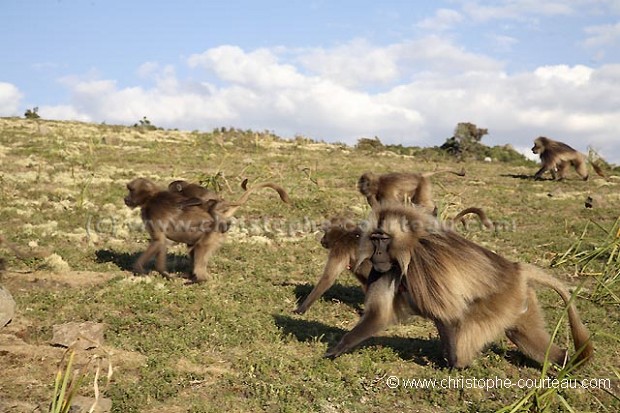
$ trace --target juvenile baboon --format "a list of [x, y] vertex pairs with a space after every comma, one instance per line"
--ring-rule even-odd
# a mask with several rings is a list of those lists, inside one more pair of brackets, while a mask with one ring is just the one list
[[346, 269], [351, 270], [360, 283], [365, 292], [368, 275], [369, 275], [371, 267], [369, 260], [358, 264], [358, 251], [360, 238], [364, 232], [359, 225], [353, 221], [345, 218], [334, 218], [322, 228], [325, 232], [320, 242], [323, 247], [329, 250], [328, 258], [321, 276], [316, 285], [311, 292], [299, 306], [293, 312], [303, 315], [316, 300], [322, 296], [334, 283], [338, 275]]
[[131, 208], [140, 207], [142, 219], [150, 236], [151, 241], [145, 252], [139, 257], [134, 266], [134, 271], [140, 274], [145, 273], [144, 265], [154, 256], [156, 257], [155, 269], [165, 277], [169, 278], [166, 266], [166, 239], [184, 244], [188, 246], [193, 265], [192, 282], [202, 282], [207, 280], [206, 264], [209, 258], [217, 249], [221, 243], [228, 228], [228, 221], [239, 207], [246, 203], [249, 197], [255, 190], [267, 187], [276, 190], [284, 202], [289, 202], [288, 196], [285, 190], [276, 184], [268, 183], [259, 184], [249, 189], [234, 204], [223, 201], [209, 200], [205, 205], [179, 206], [186, 198], [180, 193], [161, 189], [155, 184], [146, 178], [137, 178], [127, 184], [128, 194], [124, 199], [125, 204]]
[[[346, 269], [350, 270], [360, 283], [365, 293], [367, 288], [367, 282], [371, 269], [371, 264], [369, 260], [358, 263], [360, 241], [364, 232], [364, 225], [356, 223], [352, 220], [344, 218], [336, 217], [322, 227], [324, 234], [320, 241], [322, 246], [329, 250], [328, 257], [323, 272], [316, 285], [305, 299], [293, 312], [300, 314], [304, 314], [316, 300], [322, 296], [334, 283], [339, 274]], [[446, 226], [453, 226], [455, 222], [463, 220], [465, 215], [475, 214], [487, 228], [493, 228], [493, 224], [488, 218], [482, 209], [473, 207], [463, 210], [452, 219], [446, 222]]]
[[185, 198], [190, 199], [197, 199], [205, 203], [211, 200], [221, 201], [222, 199], [220, 195], [216, 192], [208, 189], [200, 185], [183, 180], [175, 180], [168, 185], [168, 190], [172, 192], [177, 192], [184, 196]]
[[429, 177], [441, 173], [451, 173], [460, 176], [465, 176], [464, 168], [462, 171], [458, 172], [450, 170], [440, 170], [432, 172], [420, 173], [390, 173], [378, 175], [371, 172], [366, 172], [359, 178], [358, 185], [359, 192], [366, 197], [367, 201], [372, 208], [376, 208], [383, 202], [390, 201], [410, 203], [423, 207], [429, 212], [433, 212], [435, 207], [432, 197], [432, 187]]
[[443, 349], [450, 367], [467, 367], [484, 347], [504, 333], [530, 359], [543, 363], [548, 346], [550, 361], [563, 366], [568, 353], [550, 341], [533, 284], [538, 283], [553, 288], [568, 306], [568, 317], [578, 361], [585, 361], [593, 355], [593, 349], [589, 335], [572, 303], [570, 294], [562, 283], [534, 266], [512, 262], [468, 240], [451, 230], [438, 227], [434, 218], [412, 208], [390, 205], [375, 211], [369, 234], [362, 237], [359, 261], [370, 260], [373, 266], [368, 281], [364, 314], [357, 325], [326, 353], [326, 357], [336, 357], [392, 324], [411, 314], [417, 314], [433, 320], [438, 330]]
[[[581, 153], [564, 143], [540, 136], [534, 140], [534, 145], [532, 148], [532, 152], [539, 155], [542, 163], [541, 167], [533, 177], [539, 180], [546, 171], [550, 171], [553, 179], [561, 180], [564, 179], [569, 168], [572, 165], [577, 173], [584, 181], [588, 179], [589, 175], [587, 167], [587, 158]], [[592, 166], [597, 174], [605, 178], [605, 176], [601, 168], [596, 164], [592, 162]]]

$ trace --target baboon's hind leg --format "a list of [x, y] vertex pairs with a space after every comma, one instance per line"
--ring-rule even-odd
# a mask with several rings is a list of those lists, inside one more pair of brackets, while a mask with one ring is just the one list
[[[551, 337], [546, 330], [544, 320], [534, 291], [529, 288], [528, 295], [527, 310], [519, 317], [515, 325], [506, 331], [507, 336], [526, 356], [539, 363], [544, 363], [546, 353], [551, 341]], [[564, 365], [566, 357], [566, 351], [552, 343], [549, 352], [549, 360], [559, 365]]]

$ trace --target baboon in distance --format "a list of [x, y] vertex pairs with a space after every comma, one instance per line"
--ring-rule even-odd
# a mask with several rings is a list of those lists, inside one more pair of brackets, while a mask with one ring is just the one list
[[373, 267], [369, 276], [364, 313], [357, 325], [342, 337], [339, 343], [326, 352], [326, 357], [336, 357], [389, 326], [410, 315], [417, 314], [433, 320], [438, 330], [445, 356], [450, 367], [463, 368], [469, 365], [484, 347], [504, 333], [530, 359], [543, 363], [548, 346], [550, 361], [562, 366], [566, 361], [567, 352], [553, 343], [545, 328], [545, 324], [533, 284], [537, 283], [553, 288], [568, 306], [568, 319], [579, 363], [588, 359], [594, 354], [590, 336], [571, 301], [571, 296], [562, 283], [535, 266], [512, 262], [470, 241], [451, 230], [438, 227], [436, 219], [415, 209], [396, 205], [388, 205], [376, 210], [368, 234], [361, 238], [359, 261], [370, 260]]
[[187, 244], [193, 265], [192, 282], [203, 282], [207, 280], [207, 261], [220, 245], [228, 228], [228, 221], [239, 207], [245, 204], [249, 197], [255, 190], [267, 187], [276, 190], [283, 202], [289, 202], [288, 193], [281, 187], [272, 183], [258, 184], [247, 190], [234, 204], [223, 201], [210, 200], [205, 204], [180, 206], [187, 200], [181, 193], [161, 189], [149, 179], [137, 178], [127, 184], [128, 194], [123, 200], [129, 208], [141, 208], [141, 216], [151, 240], [145, 252], [141, 254], [134, 266], [134, 272], [141, 274], [145, 273], [144, 265], [154, 256], [156, 257], [155, 269], [163, 276], [169, 278], [166, 266], [166, 239]]
[[[322, 274], [314, 288], [304, 300], [293, 312], [300, 314], [304, 314], [316, 300], [322, 296], [334, 283], [336, 279], [345, 269], [349, 269], [361, 284], [362, 288], [366, 293], [369, 274], [372, 266], [368, 259], [358, 263], [360, 242], [364, 233], [363, 226], [350, 219], [338, 217], [332, 219], [322, 227], [324, 234], [321, 240], [321, 245], [329, 251], [327, 260]], [[459, 212], [454, 218], [443, 223], [448, 227], [452, 227], [454, 223], [460, 221], [464, 224], [463, 217], [468, 214], [476, 214], [484, 226], [490, 229], [494, 227], [483, 210], [479, 208], [472, 207]]]
[[[532, 152], [539, 155], [542, 163], [541, 167], [534, 176], [535, 179], [541, 179], [543, 174], [548, 170], [551, 174], [553, 179], [561, 180], [565, 178], [570, 166], [574, 167], [576, 172], [584, 181], [588, 179], [589, 175], [587, 167], [587, 161], [586, 156], [564, 143], [540, 136], [534, 140], [534, 145], [532, 148]], [[605, 178], [605, 176], [601, 168], [593, 162], [592, 166], [597, 174]]]
[[365, 196], [372, 209], [376, 208], [383, 202], [390, 201], [411, 203], [424, 208], [429, 212], [433, 213], [435, 209], [435, 205], [432, 199], [432, 187], [429, 177], [441, 173], [451, 173], [460, 176], [465, 176], [465, 169], [459, 172], [448, 170], [440, 170], [432, 172], [420, 173], [390, 173], [378, 175], [371, 172], [364, 173], [358, 180], [358, 189], [361, 194]]

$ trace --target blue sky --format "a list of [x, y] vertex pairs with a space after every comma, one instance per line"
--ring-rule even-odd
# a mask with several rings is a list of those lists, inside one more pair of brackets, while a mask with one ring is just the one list
[[4, 52], [0, 71], [0, 116], [23, 115], [25, 109], [37, 106], [42, 117], [129, 125], [146, 115], [156, 126], [207, 131], [222, 125], [272, 131], [285, 138], [300, 135], [322, 140], [354, 143], [361, 137], [379, 136], [384, 142], [408, 145], [438, 145], [451, 135], [457, 122], [468, 121], [489, 129], [486, 144], [510, 144], [526, 152], [535, 137], [542, 135], [565, 141], [583, 152], [591, 145], [609, 161], [620, 162], [620, 0], [394, 1], [152, 1], [4, 0], [1, 5], [0, 47]]

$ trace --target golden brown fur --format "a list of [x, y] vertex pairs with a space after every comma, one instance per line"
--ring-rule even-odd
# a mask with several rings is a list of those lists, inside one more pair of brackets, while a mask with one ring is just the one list
[[328, 258], [321, 276], [315, 287], [305, 299], [294, 311], [295, 313], [302, 314], [306, 312], [314, 302], [324, 294], [334, 283], [338, 275], [346, 269], [351, 270], [361, 284], [365, 292], [367, 280], [370, 270], [370, 262], [358, 263], [358, 250], [360, 238], [363, 233], [362, 229], [354, 221], [344, 218], [334, 218], [322, 228], [325, 232], [321, 240], [321, 245], [325, 248], [329, 250]]
[[369, 172], [363, 174], [358, 181], [358, 189], [362, 195], [366, 196], [367, 201], [372, 208], [377, 208], [381, 204], [386, 202], [411, 203], [424, 208], [429, 212], [433, 212], [435, 207], [432, 197], [432, 186], [429, 177], [436, 174], [443, 173], [451, 173], [460, 176], [464, 176], [466, 171], [457, 172], [449, 170], [440, 170], [438, 171], [423, 173], [390, 173], [379, 175]]
[[[555, 289], [569, 307], [568, 316], [575, 347], [580, 352], [578, 360], [588, 360], [593, 352], [588, 333], [570, 300], [570, 295], [562, 283], [534, 266], [512, 262], [464, 238], [451, 230], [439, 227], [433, 217], [416, 209], [393, 205], [383, 207], [375, 212], [370, 233], [363, 237], [358, 260], [371, 260], [373, 267], [368, 282], [364, 314], [359, 323], [325, 354], [334, 358], [409, 314], [418, 314], [435, 321], [449, 366], [459, 368], [468, 366], [484, 347], [504, 333], [515, 343], [524, 354], [536, 361], [543, 362], [550, 341], [532, 283], [539, 283]], [[562, 365], [566, 359], [566, 351], [551, 343], [550, 361]]]
[[[322, 274], [313, 290], [293, 312], [300, 314], [304, 314], [316, 300], [322, 296], [334, 283], [339, 274], [348, 268], [354, 275], [366, 293], [367, 282], [371, 269], [371, 264], [369, 260], [359, 263], [358, 259], [360, 243], [364, 231], [361, 226], [350, 219], [337, 217], [332, 219], [322, 227], [324, 234], [320, 241], [322, 246], [330, 251]], [[445, 224], [451, 226], [458, 221], [462, 221], [467, 214], [475, 214], [487, 228], [493, 229], [493, 225], [482, 209], [473, 207], [462, 211]]]
[[165, 277], [169, 277], [166, 266], [166, 239], [187, 244], [193, 264], [192, 280], [196, 282], [207, 281], [207, 261], [220, 245], [228, 228], [228, 221], [239, 207], [243, 205], [255, 190], [268, 187], [276, 190], [284, 202], [288, 202], [289, 198], [284, 189], [277, 185], [270, 183], [259, 184], [245, 192], [235, 203], [228, 203], [222, 200], [209, 200], [205, 203], [200, 202], [192, 205], [184, 204], [187, 199], [179, 192], [160, 189], [156, 184], [146, 178], [137, 178], [127, 184], [128, 193], [124, 201], [129, 208], [141, 208], [141, 217], [150, 236], [151, 241], [145, 252], [139, 257], [134, 266], [134, 271], [140, 274], [146, 272], [144, 266], [152, 257], [156, 257], [155, 269]]
[[[586, 156], [564, 143], [540, 136], [534, 140], [534, 145], [532, 148], [532, 152], [539, 155], [541, 160], [542, 165], [533, 178], [537, 179], [541, 179], [543, 174], [548, 170], [554, 179], [561, 180], [565, 178], [569, 168], [573, 166], [578, 175], [584, 180], [588, 180], [589, 174], [587, 167], [587, 161]], [[593, 163], [591, 163], [596, 173], [603, 177], [605, 177], [600, 167]]]
[[188, 200], [195, 200], [203, 203], [207, 203], [212, 200], [218, 201], [222, 200], [221, 196], [216, 192], [203, 187], [197, 184], [182, 180], [174, 180], [168, 186], [168, 190], [171, 192], [175, 192], [179, 193]]
[[449, 221], [453, 224], [457, 222], [461, 222], [466, 227], [466, 222], [464, 217], [469, 214], [477, 215], [481, 223], [488, 229], [494, 229], [495, 225], [493, 223], [482, 209], [477, 207], [472, 207], [464, 209], [460, 212], [453, 218]]

